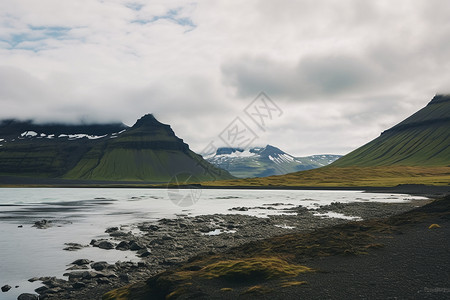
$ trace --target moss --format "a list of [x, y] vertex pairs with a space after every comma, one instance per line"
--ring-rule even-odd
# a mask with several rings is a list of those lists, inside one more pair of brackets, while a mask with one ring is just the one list
[[440, 225], [436, 224], [432, 224], [427, 228], [432, 229], [440, 228]]
[[249, 258], [232, 260], [225, 260], [216, 262], [209, 265], [200, 270], [200, 276], [210, 279], [215, 278], [222, 278], [234, 281], [246, 281], [258, 279], [269, 279], [290, 276], [296, 276], [301, 273], [314, 271], [312, 269], [301, 265], [291, 264], [279, 258], [273, 257], [257, 257], [253, 258]]
[[307, 284], [307, 282], [305, 281], [288, 281], [281, 283], [281, 285], [280, 286], [284, 288], [286, 287], [297, 286]]
[[102, 299], [105, 300], [128, 300], [130, 286], [126, 286], [121, 288], [113, 290], [103, 295]]
[[260, 285], [254, 285], [256, 286], [252, 286], [245, 290], [242, 294], [266, 294], [272, 292], [273, 290], [267, 287]]

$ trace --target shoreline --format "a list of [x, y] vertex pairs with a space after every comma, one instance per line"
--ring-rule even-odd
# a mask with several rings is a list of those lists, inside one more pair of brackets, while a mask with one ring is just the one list
[[119, 181], [115, 182], [105, 181], [86, 181], [59, 179], [44, 179], [36, 178], [0, 176], [0, 188], [89, 188], [134, 189], [168, 189], [172, 188], [179, 189], [219, 189], [242, 190], [314, 190], [337, 191], [347, 190], [350, 191], [360, 191], [378, 193], [384, 193], [407, 194], [432, 198], [439, 198], [450, 194], [450, 185], [403, 184], [392, 186], [277, 186], [273, 185], [267, 186], [251, 186], [247, 185], [237, 186], [220, 186], [196, 184], [186, 185], [169, 186], [163, 183], [139, 182], [127, 182]]
[[[264, 218], [242, 215], [206, 215], [194, 217], [184, 216], [179, 216], [175, 219], [161, 219], [156, 222], [149, 222], [139, 223], [140, 235], [122, 231], [120, 227], [105, 229], [111, 237], [105, 240], [92, 241], [90, 247], [104, 247], [105, 251], [118, 251], [108, 249], [120, 247], [127, 249], [132, 248], [141, 259], [139, 263], [123, 262], [118, 262], [114, 264], [86, 261], [71, 265], [72, 270], [67, 271], [67, 280], [50, 277], [43, 277], [36, 280], [41, 280], [44, 286], [37, 290], [44, 299], [98, 299], [108, 291], [138, 281], [169, 269], [175, 268], [192, 257], [202, 253], [206, 255], [213, 253], [219, 254], [228, 250], [248, 243], [291, 233], [302, 233], [311, 232], [320, 228], [327, 228], [348, 223], [347, 219], [326, 218], [315, 216], [312, 212], [326, 213], [331, 211], [339, 214], [359, 216], [364, 219], [383, 218], [401, 213], [430, 202], [430, 200], [418, 200], [418, 202], [397, 203], [355, 202], [346, 204], [340, 203], [320, 207], [317, 211], [312, 211], [302, 207], [291, 207], [285, 212], [294, 212], [298, 215], [276, 215]], [[276, 207], [276, 202], [267, 208]]]

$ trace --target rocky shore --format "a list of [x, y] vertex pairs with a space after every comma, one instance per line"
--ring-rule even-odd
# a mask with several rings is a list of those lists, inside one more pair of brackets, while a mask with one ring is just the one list
[[[347, 222], [351, 219], [365, 219], [389, 217], [428, 203], [426, 200], [403, 203], [385, 203], [363, 202], [345, 204], [341, 203], [334, 203], [311, 210], [301, 207], [286, 208], [283, 215], [272, 215], [266, 218], [238, 214], [222, 215], [208, 215], [192, 217], [180, 214], [177, 219], [161, 219], [156, 222], [149, 222], [138, 224], [138, 230], [130, 231], [128, 226], [118, 226], [105, 229], [110, 236], [108, 239], [92, 240], [88, 246], [69, 242], [64, 250], [75, 251], [84, 247], [98, 247], [107, 251], [116, 251], [129, 250], [134, 251], [138, 259], [134, 262], [130, 261], [119, 261], [112, 265], [102, 261], [94, 261], [81, 257], [68, 266], [64, 279], [53, 277], [32, 278], [28, 281], [42, 281], [42, 286], [35, 290], [35, 294], [23, 294], [18, 299], [100, 299], [103, 294], [109, 290], [142, 280], [150, 276], [173, 267], [200, 253], [218, 253], [239, 245], [252, 241], [295, 232], [306, 232]], [[268, 210], [279, 210], [279, 202], [262, 207]], [[230, 213], [248, 210], [252, 207], [238, 207], [230, 209]], [[346, 216], [347, 218], [326, 217], [328, 215]]]

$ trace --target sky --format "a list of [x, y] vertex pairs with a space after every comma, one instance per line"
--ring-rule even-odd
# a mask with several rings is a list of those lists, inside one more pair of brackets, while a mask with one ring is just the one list
[[153, 1], [103, 0], [1, 0], [0, 5], [0, 118], [33, 119], [38, 122], [96, 123], [121, 121], [130, 126], [143, 114], [152, 113], [161, 123], [170, 124], [177, 135], [190, 145], [192, 151], [203, 152], [221, 146], [253, 147], [271, 144], [295, 156], [318, 154], [345, 154], [366, 143], [426, 105], [436, 93], [450, 93], [450, 9], [447, 0], [301, 0], [297, 1], [249, 0], [186, 1], [170, 0]]

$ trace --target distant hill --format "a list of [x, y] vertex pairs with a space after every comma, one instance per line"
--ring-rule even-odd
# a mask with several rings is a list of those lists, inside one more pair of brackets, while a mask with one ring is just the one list
[[250, 149], [232, 148], [226, 147], [218, 148], [216, 152], [208, 155], [204, 155], [205, 159], [216, 166], [229, 171], [232, 175], [240, 178], [261, 177], [276, 175], [281, 175], [298, 171], [312, 169], [328, 165], [340, 157], [340, 155], [316, 155], [304, 157], [295, 157], [283, 151], [276, 147], [267, 144], [265, 147], [255, 147]]
[[24, 122], [13, 120], [8, 120], [0, 122], [0, 176], [17, 176], [39, 178], [54, 178], [76, 180], [121, 181], [167, 182], [175, 175], [182, 173], [188, 174], [199, 180], [208, 180], [233, 178], [229, 173], [212, 165], [190, 150], [188, 145], [176, 136], [169, 125], [162, 124], [149, 114], [141, 118], [131, 127], [119, 123], [113, 124], [93, 125], [36, 124], [30, 121]]
[[330, 165], [316, 169], [263, 178], [258, 178], [219, 182], [213, 184], [227, 186], [393, 186], [406, 184], [450, 185], [450, 95], [436, 95], [425, 107], [403, 121], [382, 133], [379, 137], [337, 160]]

